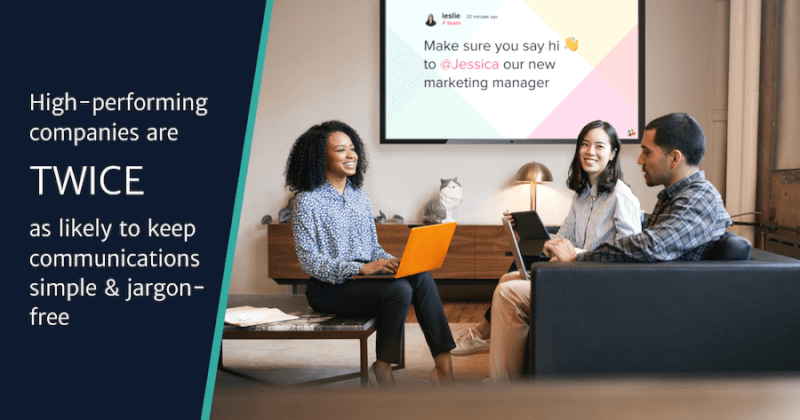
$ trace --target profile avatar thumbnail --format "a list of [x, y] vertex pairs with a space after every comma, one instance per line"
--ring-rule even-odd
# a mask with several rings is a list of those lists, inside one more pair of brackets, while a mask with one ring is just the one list
[[429, 14], [427, 19], [425, 23], [427, 26], [431, 27], [436, 25], [433, 14]]

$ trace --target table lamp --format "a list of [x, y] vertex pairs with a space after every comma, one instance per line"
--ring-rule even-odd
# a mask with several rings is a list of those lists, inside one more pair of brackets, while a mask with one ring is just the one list
[[553, 182], [552, 174], [546, 166], [540, 163], [535, 162], [531, 162], [522, 166], [518, 171], [515, 177], [515, 182], [520, 183], [530, 183], [531, 187], [531, 210], [536, 210], [536, 184], [538, 183]]

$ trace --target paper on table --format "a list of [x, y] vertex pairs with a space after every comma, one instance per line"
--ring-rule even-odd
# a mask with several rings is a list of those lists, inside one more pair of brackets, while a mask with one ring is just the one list
[[243, 306], [234, 308], [227, 308], [224, 321], [229, 324], [244, 327], [260, 324], [297, 319], [299, 316], [290, 315], [283, 312], [277, 308], [257, 308], [249, 306]]

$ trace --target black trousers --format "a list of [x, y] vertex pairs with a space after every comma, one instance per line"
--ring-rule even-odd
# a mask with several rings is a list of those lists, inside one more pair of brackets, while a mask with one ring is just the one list
[[390, 363], [400, 363], [404, 326], [411, 303], [414, 305], [416, 315], [432, 356], [454, 349], [455, 345], [434, 280], [429, 271], [419, 274], [399, 279], [372, 279], [348, 280], [340, 284], [325, 283], [312, 278], [306, 289], [306, 296], [311, 307], [318, 312], [348, 315], [377, 316], [376, 356], [379, 361]]

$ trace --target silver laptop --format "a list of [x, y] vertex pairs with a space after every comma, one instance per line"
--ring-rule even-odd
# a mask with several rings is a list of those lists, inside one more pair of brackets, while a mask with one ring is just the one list
[[528, 272], [528, 267], [525, 266], [515, 234], [514, 229], [509, 220], [503, 217], [502, 222], [506, 232], [511, 250], [514, 257], [515, 263], [521, 275], [521, 279], [530, 281], [530, 276]]

